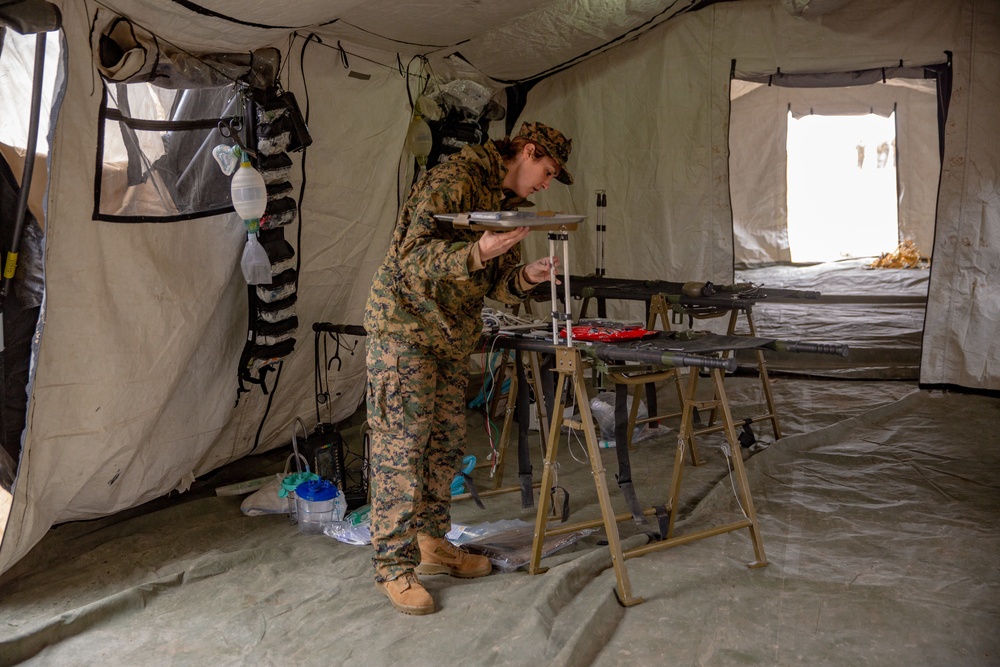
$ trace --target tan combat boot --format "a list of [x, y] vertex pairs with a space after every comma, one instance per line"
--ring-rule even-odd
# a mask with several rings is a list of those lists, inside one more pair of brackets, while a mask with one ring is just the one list
[[384, 593], [396, 609], [404, 613], [415, 615], [423, 615], [435, 612], [433, 599], [413, 572], [408, 572], [398, 578], [384, 582], [376, 582], [376, 587]]
[[484, 556], [467, 553], [443, 538], [434, 538], [424, 534], [418, 534], [418, 541], [421, 557], [421, 562], [416, 568], [416, 572], [427, 575], [434, 574], [447, 574], [451, 576], [462, 578], [473, 578], [485, 576], [491, 573], [492, 565], [489, 559]]

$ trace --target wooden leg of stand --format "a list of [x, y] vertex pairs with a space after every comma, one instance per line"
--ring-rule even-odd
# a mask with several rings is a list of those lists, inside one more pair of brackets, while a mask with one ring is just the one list
[[762, 567], [768, 564], [765, 554], [749, 484], [743, 462], [741, 448], [737, 438], [728, 402], [723, 385], [723, 371], [719, 369], [712, 369], [712, 375], [716, 388], [716, 392], [720, 399], [720, 406], [724, 418], [726, 437], [729, 444], [730, 455], [739, 493], [738, 498], [743, 511], [750, 523], [748, 527], [755, 554], [756, 560], [747, 565], [752, 568]]
[[[495, 491], [501, 488], [503, 479], [506, 454], [513, 424], [519, 380], [516, 372], [510, 374], [510, 383], [505, 406], [505, 412], [503, 426], [496, 449], [496, 460], [491, 466], [495, 471], [492, 487]], [[512, 354], [520, 354], [515, 349]]]
[[[529, 574], [539, 574], [545, 572], [549, 568], [540, 566], [541, 554], [545, 537], [556, 458], [561, 432], [562, 420], [552, 419], [548, 432], [548, 437], [544, 462], [535, 527], [532, 545], [532, 552], [528, 567]], [[562, 415], [565, 402], [564, 392], [567, 376], [560, 372], [557, 379], [552, 413]]]
[[[763, 350], [757, 349], [756, 353], [758, 369], [766, 403], [768, 415], [771, 422], [774, 434], [776, 440], [781, 438], [781, 433], [778, 421], [764, 355]], [[750, 334], [750, 336], [757, 336], [756, 329], [753, 319], [751, 309], [748, 308], [745, 312]]]
[[617, 583], [618, 602], [624, 606], [631, 606], [642, 602], [642, 598], [633, 597], [621, 545], [617, 519], [611, 501], [607, 485], [607, 477], [593, 424], [594, 423], [589, 404], [585, 397], [588, 395], [582, 368], [582, 364], [578, 350], [568, 349], [561, 354], [572, 355], [574, 388], [576, 397], [583, 397], [578, 402], [586, 443], [608, 543]]
[[[498, 353], [499, 357], [496, 372], [491, 378], [490, 391], [490, 396], [485, 396], [485, 413], [488, 419], [496, 416], [501, 399], [504, 400], [508, 405], [512, 402], [511, 395], [503, 392], [503, 385], [507, 375], [507, 368], [509, 356], [515, 352], [508, 349], [503, 349]], [[490, 358], [486, 358], [486, 363], [488, 368], [490, 362]], [[484, 391], [487, 389], [484, 384]]]
[[697, 369], [691, 369], [688, 385], [688, 393], [683, 397], [682, 404], [681, 423], [679, 427], [669, 498], [669, 516], [667, 534], [660, 537], [664, 539], [672, 539], [676, 519], [683, 476], [685, 452], [688, 447], [693, 445], [693, 395], [697, 385]]
[[[699, 375], [698, 368], [690, 368], [688, 374], [688, 384], [686, 393], [682, 400], [683, 408], [685, 415], [682, 415], [682, 427], [681, 436], [686, 439], [690, 452], [691, 461], [692, 465], [697, 466], [703, 464], [698, 455], [693, 429], [693, 413], [696, 401], [696, 395]], [[688, 419], [686, 431], [683, 427], [684, 417]]]

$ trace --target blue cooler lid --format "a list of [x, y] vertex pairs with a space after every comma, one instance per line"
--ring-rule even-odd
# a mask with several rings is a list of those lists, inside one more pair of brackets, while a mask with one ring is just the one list
[[338, 490], [335, 484], [325, 479], [315, 479], [304, 482], [295, 488], [295, 492], [297, 497], [307, 501], [326, 501], [334, 499], [338, 494]]

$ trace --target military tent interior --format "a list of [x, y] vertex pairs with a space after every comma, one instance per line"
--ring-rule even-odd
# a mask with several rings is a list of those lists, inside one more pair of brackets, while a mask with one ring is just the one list
[[[526, 0], [471, 2], [168, 0], [0, 1], [0, 191], [4, 393], [0, 474], [0, 664], [445, 664], [795, 664], [988, 665], [1000, 660], [1000, 448], [1000, 129], [1000, 4], [992, 0]], [[301, 535], [285, 513], [250, 516], [240, 510], [249, 493], [221, 496], [216, 489], [287, 472], [293, 442], [332, 426], [358, 462], [364, 459], [364, 339], [314, 331], [314, 323], [360, 325], [370, 285], [419, 164], [410, 129], [417, 114], [433, 129], [428, 168], [464, 144], [514, 134], [522, 121], [542, 121], [572, 138], [573, 186], [556, 183], [533, 198], [536, 208], [587, 216], [570, 241], [569, 273], [591, 275], [600, 261], [613, 278], [756, 285], [820, 292], [819, 299], [762, 301], [753, 311], [759, 336], [849, 345], [848, 357], [768, 352], [769, 385], [749, 356], [724, 381], [736, 417], [759, 410], [772, 390], [782, 426], [742, 451], [768, 567], [748, 568], [755, 548], [742, 530], [626, 560], [638, 604], [622, 605], [616, 565], [601, 529], [576, 531], [535, 575], [513, 566], [480, 580], [428, 581], [440, 609], [426, 618], [398, 615], [374, 588], [369, 549], [324, 535]], [[856, 172], [880, 170], [891, 186], [894, 242], [870, 254], [834, 249], [866, 235], [866, 222], [828, 212], [860, 195], [816, 163], [795, 163], [789, 136], [802, 119], [884, 119], [894, 134], [883, 146], [844, 144]], [[232, 207], [225, 165], [238, 139], [281, 174], [269, 239], [283, 251], [280, 334], [248, 329], [248, 311], [260, 293], [240, 270], [247, 229]], [[698, 530], [723, 513], [741, 512], [726, 443], [706, 437], [703, 466], [687, 466], [680, 528]], [[667, 420], [633, 445], [635, 486], [643, 496], [662, 493], [673, 467], [677, 424]], [[574, 516], [601, 515], [586, 451], [567, 434], [559, 463]], [[534, 519], [536, 512], [508, 494], [453, 505], [457, 531]], [[808, 183], [814, 206], [801, 216], [833, 258], [801, 262], [792, 238], [792, 183]], [[494, 423], [471, 407], [469, 451], [485, 458], [495, 444]], [[263, 98], [300, 117], [274, 145], [260, 129], [269, 112]], [[642, 301], [609, 302], [609, 317], [643, 321]], [[622, 523], [623, 546], [657, 540], [648, 527]], [[677, 327], [725, 331], [725, 318], [679, 318]], [[523, 243], [526, 257], [546, 254], [544, 235], [534, 233]], [[597, 191], [606, 193], [606, 234], [596, 233]], [[872, 268], [910, 248], [917, 261]], [[484, 393], [486, 354], [473, 360]]]

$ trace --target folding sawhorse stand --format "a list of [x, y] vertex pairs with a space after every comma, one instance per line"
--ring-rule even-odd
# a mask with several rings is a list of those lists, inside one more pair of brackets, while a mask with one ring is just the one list
[[[756, 362], [767, 410], [765, 413], [743, 419], [742, 423], [751, 424], [769, 420], [776, 440], [781, 438], [781, 433], [763, 351], [755, 348]], [[695, 442], [695, 437], [724, 430], [724, 424], [714, 425], [716, 410], [721, 400], [717, 392], [715, 400], [705, 406], [710, 408], [709, 425], [699, 429], [692, 429], [690, 434], [691, 458], [693, 465], [701, 465]], [[664, 294], [658, 294], [651, 297], [647, 328], [655, 329], [657, 317], [661, 321], [665, 331], [670, 331], [669, 313], [671, 309]], [[629, 420], [628, 441], [630, 445], [634, 426], [676, 416], [678, 413], [654, 416], [651, 408], [649, 417], [643, 420], [638, 420], [638, 386], [636, 386]], [[741, 309], [745, 314], [751, 338], [757, 336], [752, 314], [752, 306], [729, 309], [730, 316], [726, 335], [737, 335], [735, 331]], [[680, 395], [680, 379], [677, 375], [677, 369], [672, 369], [647, 381], [654, 382], [674, 374], [674, 378]], [[619, 381], [637, 385], [647, 383], [642, 376]], [[689, 378], [689, 391], [693, 397], [698, 378]], [[691, 314], [695, 318], [699, 317], [695, 314]]]
[[[638, 604], [643, 598], [633, 596], [624, 560], [653, 551], [744, 528], [749, 530], [756, 558], [749, 566], [760, 567], [767, 564], [752, 498], [722, 381], [724, 369], [736, 363], [730, 359], [702, 358], [696, 362], [688, 356], [688, 362], [679, 365], [698, 365], [711, 368], [711, 375], [719, 402], [738, 491], [738, 499], [745, 518], [734, 522], [680, 536], [674, 535], [683, 473], [684, 457], [692, 425], [692, 413], [697, 404], [692, 393], [696, 386], [690, 381], [683, 400], [681, 429], [678, 440], [668, 504], [637, 511], [638, 501], [634, 503], [633, 511], [616, 515], [612, 506], [603, 462], [595, 431], [593, 418], [588, 401], [578, 400], [581, 422], [554, 417], [562, 414], [566, 403], [566, 384], [570, 383], [576, 396], [587, 396], [583, 361], [579, 348], [555, 347], [557, 381], [550, 423], [531, 555], [528, 571], [534, 575], [547, 571], [540, 564], [544, 541], [547, 536], [569, 533], [579, 529], [604, 526], [617, 582], [616, 594], [623, 607]], [[552, 485], [562, 426], [583, 430], [602, 517], [598, 519], [548, 529], [549, 495], [547, 491]], [[639, 524], [647, 523], [646, 516], [657, 516], [661, 527], [661, 541], [623, 551], [617, 524], [632, 517]], [[623, 445], [618, 453], [621, 467], [623, 455], [627, 464], [628, 448]], [[688, 377], [696, 377], [698, 372], [691, 372]]]

